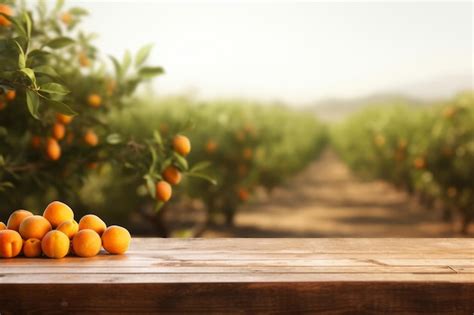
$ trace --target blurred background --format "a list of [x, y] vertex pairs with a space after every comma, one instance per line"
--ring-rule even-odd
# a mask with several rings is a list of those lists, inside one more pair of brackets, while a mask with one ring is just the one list
[[[81, 176], [80, 184], [75, 184], [76, 198], [52, 185], [37, 196], [31, 191], [24, 197], [1, 202], [3, 216], [21, 206], [40, 213], [49, 197], [68, 201], [78, 213], [97, 213], [108, 222], [126, 226], [136, 235], [155, 235], [173, 237], [457, 237], [474, 234], [474, 159], [473, 2], [439, 2], [424, 1], [316, 2], [282, 1], [275, 2], [159, 1], [126, 1], [86, 0], [66, 2], [55, 14], [69, 28], [65, 14], [81, 20], [80, 30], [99, 35], [87, 37], [94, 45], [83, 50], [90, 59], [105, 60], [112, 54], [125, 63], [129, 52], [134, 55], [142, 46], [150, 43], [149, 62], [164, 67], [164, 75], [140, 86], [122, 111], [112, 110], [105, 115], [108, 128], [134, 139], [144, 139], [158, 132], [164, 137], [180, 133], [190, 138], [192, 150], [187, 159], [200, 173], [188, 176], [184, 170], [182, 183], [173, 188], [173, 198], [157, 211], [147, 194], [147, 184], [141, 176], [117, 168], [115, 164], [103, 159]], [[215, 184], [196, 177], [214, 178]], [[52, 8], [57, 1], [44, 1]], [[109, 61], [104, 68], [113, 69]], [[88, 11], [79, 14], [78, 7]]]

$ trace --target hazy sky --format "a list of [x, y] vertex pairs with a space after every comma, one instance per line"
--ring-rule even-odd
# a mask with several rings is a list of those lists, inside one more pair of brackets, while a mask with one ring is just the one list
[[473, 74], [473, 6], [471, 2], [293, 2], [208, 2], [98, 1], [74, 1], [74, 6], [79, 5], [89, 9], [91, 16], [86, 19], [85, 29], [101, 34], [96, 43], [106, 54], [122, 55], [125, 49], [137, 50], [142, 44], [155, 43], [151, 62], [164, 66], [168, 73], [155, 82], [160, 95], [182, 91], [197, 90], [202, 97], [235, 96], [265, 99], [278, 99], [295, 103], [302, 103], [329, 96], [348, 97], [364, 95], [446, 75]]

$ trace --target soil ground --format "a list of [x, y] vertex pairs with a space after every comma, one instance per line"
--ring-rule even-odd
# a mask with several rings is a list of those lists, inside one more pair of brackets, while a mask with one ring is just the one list
[[354, 176], [344, 163], [330, 149], [322, 154], [321, 158], [284, 185], [276, 189], [270, 194], [258, 193], [252, 201], [238, 212], [235, 219], [235, 227], [210, 227], [202, 237], [446, 237], [457, 236], [452, 225], [441, 222], [441, 210], [423, 208], [411, 197], [387, 183], [380, 181], [363, 181]]

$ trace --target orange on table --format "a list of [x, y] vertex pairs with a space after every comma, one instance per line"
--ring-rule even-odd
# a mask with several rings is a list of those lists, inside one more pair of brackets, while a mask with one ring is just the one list
[[41, 248], [43, 252], [47, 257], [59, 259], [65, 257], [69, 252], [70, 245], [70, 241], [68, 237], [61, 231], [54, 230], [47, 233], [44, 237], [41, 242]]
[[70, 221], [74, 219], [74, 214], [72, 209], [66, 204], [59, 201], [52, 201], [46, 208], [43, 213], [43, 217], [48, 220], [53, 228], [57, 227], [62, 223], [66, 221]]
[[20, 254], [22, 249], [23, 241], [20, 235], [17, 231], [11, 230], [5, 229], [7, 230], [0, 230], [0, 257], [6, 258], [10, 258], [15, 257]]
[[162, 176], [169, 184], [174, 185], [178, 185], [181, 181], [181, 179], [182, 177], [180, 172], [176, 167], [172, 166], [168, 166], [163, 172]]
[[100, 251], [102, 243], [100, 236], [93, 230], [89, 229], [85, 229], [79, 231], [74, 237], [72, 241], [74, 254], [81, 257], [92, 257], [97, 255]]
[[84, 216], [80, 219], [78, 227], [80, 232], [80, 230], [90, 229], [94, 231], [101, 236], [104, 231], [105, 231], [107, 227], [104, 221], [97, 216], [92, 214], [89, 214]]
[[156, 199], [160, 200], [158, 201], [166, 202], [171, 198], [172, 194], [172, 190], [171, 186], [168, 182], [164, 181], [159, 181], [156, 185], [155, 189], [156, 189], [155, 195], [156, 193]]
[[11, 230], [19, 231], [19, 227], [23, 220], [28, 217], [33, 216], [33, 212], [32, 214], [31, 212], [26, 210], [21, 209], [13, 212], [10, 216], [7, 222], [7, 228]]
[[128, 230], [119, 226], [113, 225], [108, 227], [105, 231], [102, 236], [102, 244], [105, 250], [111, 254], [121, 254], [125, 253], [128, 249], [131, 241], [131, 236]]
[[62, 232], [65, 234], [70, 238], [68, 239], [72, 239], [79, 229], [79, 225], [78, 224], [75, 220], [70, 220], [68, 221], [64, 221], [55, 229]]
[[49, 221], [43, 217], [38, 215], [34, 215], [26, 218], [22, 221], [19, 228], [19, 232], [23, 239], [36, 238], [40, 240], [52, 229], [51, 225]]
[[41, 242], [39, 239], [33, 238], [31, 238], [24, 241], [23, 248], [23, 252], [24, 256], [29, 258], [40, 257], [42, 253]]

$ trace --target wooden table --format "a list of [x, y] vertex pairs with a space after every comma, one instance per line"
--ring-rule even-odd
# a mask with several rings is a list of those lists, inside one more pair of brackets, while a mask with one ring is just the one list
[[408, 314], [425, 313], [474, 314], [474, 239], [175, 239], [135, 238], [130, 251], [124, 256], [103, 255], [88, 259], [72, 257], [59, 260], [18, 258], [0, 260], [0, 314], [4, 314], [28, 311], [66, 313], [82, 312], [125, 313], [177, 313], [190, 312], [207, 314], [216, 313], [277, 313], [378, 314], [387, 312]]

